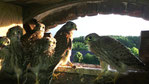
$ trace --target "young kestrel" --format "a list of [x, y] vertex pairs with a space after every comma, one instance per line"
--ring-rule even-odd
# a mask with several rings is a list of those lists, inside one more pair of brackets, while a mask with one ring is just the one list
[[72, 48], [73, 33], [74, 30], [77, 30], [76, 25], [75, 23], [68, 21], [70, 22], [68, 22], [63, 26], [62, 27], [59, 31], [58, 29], [58, 31], [54, 37], [55, 38], [57, 42], [56, 45], [55, 52], [54, 56], [59, 57], [61, 57], [61, 59], [58, 64], [57, 67], [60, 63], [62, 65], [66, 65], [68, 63], [72, 66], [73, 66], [71, 62], [70, 61], [71, 52]]
[[130, 69], [139, 69], [144, 67], [144, 63], [137, 57], [132, 54], [124, 45], [117, 40], [114, 39], [108, 36], [100, 36], [95, 33], [90, 33], [92, 34], [87, 35], [85, 38], [86, 41], [89, 46], [89, 48], [91, 51], [92, 52], [103, 61], [115, 68], [118, 72], [125, 72]]

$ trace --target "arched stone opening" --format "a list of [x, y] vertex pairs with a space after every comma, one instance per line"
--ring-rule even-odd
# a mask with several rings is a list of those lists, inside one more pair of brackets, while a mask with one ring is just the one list
[[112, 13], [117, 14], [126, 15], [143, 18], [147, 20], [149, 19], [149, 11], [148, 13], [149, 5], [148, 6], [149, 2], [148, 0], [29, 0], [31, 1], [25, 0], [2, 0], [2, 2], [5, 2], [13, 4], [18, 6], [22, 8], [22, 10], [23, 22], [25, 23], [32, 18], [35, 18], [46, 25], [47, 27], [47, 29], [54, 27], [59, 24], [63, 23], [69, 20], [75, 19], [78, 17], [91, 16], [99, 14], [110, 14]]
[[[46, 28], [51, 28], [56, 26], [56, 25], [64, 23], [69, 20], [73, 20], [77, 18], [77, 17], [92, 16], [99, 14], [114, 14], [127, 15], [135, 17], [139, 17], [143, 18], [147, 20], [149, 19], [149, 12], [147, 11], [149, 8], [149, 6], [147, 4], [135, 1], [128, 1], [120, 0], [122, 1], [113, 0], [115, 1], [103, 0], [98, 0], [94, 1], [86, 1], [74, 2], [62, 5], [59, 4], [59, 6], [46, 11], [44, 11], [41, 9], [43, 12], [33, 17], [36, 18], [38, 20], [42, 22], [47, 26], [49, 26]], [[27, 19], [23, 20], [26, 21], [26, 20]]]
[[[146, 20], [149, 20], [149, 11], [148, 13], [149, 5], [146, 3], [149, 3], [148, 1], [144, 0], [145, 1], [129, 0], [91, 0], [83, 0], [81, 1], [70, 1], [63, 3], [56, 4], [56, 6], [47, 6], [43, 7], [43, 9], [40, 9], [40, 11], [35, 13], [34, 18], [43, 23], [47, 26], [47, 29], [53, 28], [54, 27], [58, 25], [58, 24], [62, 24], [69, 20], [73, 20], [79, 18], [77, 17], [92, 16], [99, 14], [115, 14], [126, 15], [136, 17], [140, 17]], [[145, 47], [146, 48], [142, 47], [147, 45], [141, 45], [140, 54], [142, 56], [146, 55], [145, 56], [145, 59], [148, 58], [147, 53], [142, 53], [143, 50], [147, 51], [147, 48]], [[25, 22], [28, 19], [24, 19]], [[142, 41], [142, 43], [144, 42], [146, 41]], [[45, 9], [44, 9], [45, 7], [47, 8]], [[146, 59], [145, 61], [147, 62]], [[142, 40], [144, 40], [143, 38]]]

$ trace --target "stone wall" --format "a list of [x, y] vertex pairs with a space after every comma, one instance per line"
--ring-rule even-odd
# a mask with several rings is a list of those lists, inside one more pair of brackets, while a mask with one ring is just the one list
[[140, 48], [139, 53], [140, 56], [144, 63], [145, 62], [149, 67], [149, 31], [142, 31], [141, 34], [141, 44]]
[[0, 36], [5, 36], [7, 31], [9, 31], [7, 30], [13, 26], [18, 25], [22, 26], [23, 21], [21, 20], [23, 20], [22, 13], [22, 8], [19, 6], [11, 4], [5, 3], [0, 2]]

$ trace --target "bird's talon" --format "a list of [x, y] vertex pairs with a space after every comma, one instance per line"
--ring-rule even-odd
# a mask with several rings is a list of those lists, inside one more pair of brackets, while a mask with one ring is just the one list
[[78, 68], [76, 66], [76, 65], [70, 66], [74, 69]]
[[61, 74], [59, 73], [55, 74], [55, 73], [52, 74], [53, 78], [54, 79], [58, 79], [58, 76]]
[[75, 65], [70, 62], [68, 62], [68, 65], [72, 66], [71, 67], [71, 68], [76, 69], [76, 65]]
[[95, 81], [99, 80], [103, 78], [102, 75], [105, 73], [100, 73], [102, 74], [99, 74], [95, 80]]

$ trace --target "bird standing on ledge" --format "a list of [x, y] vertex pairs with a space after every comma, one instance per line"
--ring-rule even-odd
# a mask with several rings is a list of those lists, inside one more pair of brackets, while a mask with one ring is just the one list
[[[85, 38], [85, 40], [88, 45], [91, 52], [92, 52], [105, 63], [111, 65], [113, 67], [120, 73], [126, 72], [131, 69], [136, 70], [143, 69], [145, 66], [139, 58], [135, 56], [121, 43], [119, 41], [112, 38], [108, 36], [100, 36], [95, 33], [92, 33], [88, 35]], [[108, 67], [102, 67], [101, 65], [102, 70], [101, 72], [105, 73], [105, 72], [107, 73], [105, 74], [103, 74], [103, 76], [107, 74], [108, 74], [107, 72], [109, 72], [107, 68]], [[115, 79], [116, 79], [115, 77], [114, 81], [115, 83]], [[118, 77], [118, 74], [117, 75]]]
[[116, 70], [120, 72], [124, 72], [128, 70], [133, 68], [134, 69], [138, 69], [144, 67], [144, 65], [140, 59], [132, 54], [125, 46], [118, 41], [108, 36], [100, 36], [94, 33], [90, 34], [85, 37], [85, 39], [89, 46], [89, 48], [91, 51], [92, 52], [103, 61], [115, 68]]
[[71, 66], [73, 67], [73, 65], [70, 60], [71, 53], [72, 47], [73, 35], [73, 31], [76, 30], [77, 30], [76, 25], [75, 23], [68, 21], [70, 22], [68, 22], [58, 31], [54, 37], [55, 38], [57, 42], [56, 45], [55, 52], [54, 56], [59, 57], [61, 58], [59, 62], [55, 68], [55, 69], [60, 65], [66, 65], [67, 63]]

